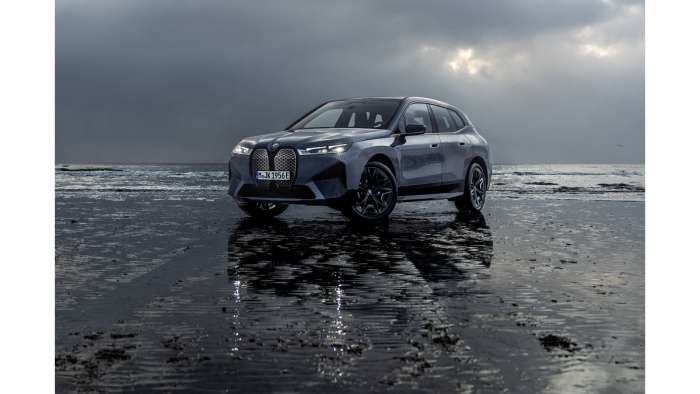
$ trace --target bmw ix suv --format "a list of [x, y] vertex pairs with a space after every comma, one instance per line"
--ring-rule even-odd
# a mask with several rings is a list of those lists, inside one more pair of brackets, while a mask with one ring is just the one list
[[356, 98], [326, 102], [304, 115], [282, 131], [245, 138], [234, 147], [228, 164], [229, 192], [244, 212], [254, 217], [269, 218], [281, 214], [291, 204], [324, 205], [337, 209], [352, 220], [371, 222], [386, 219], [398, 202], [443, 199], [452, 200], [459, 211], [480, 211], [484, 204], [492, 173], [488, 143], [478, 132], [464, 112], [444, 102], [420, 97], [398, 98]]

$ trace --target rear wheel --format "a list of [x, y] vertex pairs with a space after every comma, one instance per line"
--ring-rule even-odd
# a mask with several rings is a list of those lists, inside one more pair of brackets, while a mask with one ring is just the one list
[[468, 169], [467, 176], [465, 183], [465, 190], [463, 195], [454, 200], [455, 205], [460, 212], [479, 212], [483, 207], [485, 202], [487, 189], [487, 176], [483, 167], [478, 163], [472, 163]]
[[238, 205], [245, 213], [254, 218], [266, 219], [267, 218], [272, 218], [284, 212], [288, 208], [288, 204], [280, 204], [272, 202], [239, 202]]
[[366, 166], [362, 174], [358, 190], [352, 194], [349, 200], [341, 210], [344, 215], [353, 220], [365, 222], [376, 222], [387, 218], [393, 210], [397, 201], [397, 183], [393, 174], [389, 168], [380, 162], [369, 162]]

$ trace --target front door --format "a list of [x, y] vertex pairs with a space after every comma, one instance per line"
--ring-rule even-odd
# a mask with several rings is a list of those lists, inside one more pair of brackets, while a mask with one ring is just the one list
[[444, 156], [440, 146], [440, 139], [438, 134], [434, 132], [427, 104], [415, 103], [409, 105], [399, 123], [400, 132], [405, 132], [406, 124], [417, 124], [425, 126], [426, 134], [402, 136], [399, 144], [395, 146], [398, 152], [400, 164], [399, 178], [399, 195], [411, 195], [428, 194], [435, 188], [439, 187], [442, 181], [442, 176]]

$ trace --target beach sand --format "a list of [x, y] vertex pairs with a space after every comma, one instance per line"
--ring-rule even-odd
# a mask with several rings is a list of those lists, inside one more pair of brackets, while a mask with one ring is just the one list
[[399, 204], [388, 225], [370, 229], [353, 226], [332, 209], [293, 206], [277, 221], [260, 224], [245, 218], [227, 196], [189, 200], [158, 200], [149, 193], [128, 193], [121, 199], [56, 196], [56, 387], [59, 392], [78, 390], [229, 390], [235, 392], [360, 392], [393, 390], [403, 392], [641, 392], [644, 384], [644, 202], [506, 199], [489, 199], [482, 216], [461, 217], [447, 201]]

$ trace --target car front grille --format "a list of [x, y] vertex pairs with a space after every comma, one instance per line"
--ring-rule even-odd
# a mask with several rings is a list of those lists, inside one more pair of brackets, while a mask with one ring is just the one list
[[[253, 179], [256, 179], [256, 171], [266, 171], [270, 170], [269, 162], [269, 158], [267, 150], [263, 149], [256, 149], [252, 152], [251, 159], [251, 168]], [[260, 186], [267, 187], [269, 186], [270, 181], [259, 181], [255, 180]]]
[[252, 165], [253, 171], [264, 171], [269, 170], [269, 161], [268, 154], [267, 150], [263, 149], [255, 149], [252, 154]]
[[260, 186], [268, 187], [289, 186], [293, 185], [296, 178], [297, 164], [297, 160], [296, 153], [294, 149], [285, 148], [278, 151], [269, 153], [266, 149], [256, 149], [252, 152], [251, 159], [251, 169], [252, 175], [255, 179], [256, 171], [290, 171], [290, 181], [255, 181]]
[[293, 184], [295, 178], [296, 172], [296, 152], [292, 149], [280, 149], [274, 156], [273, 162], [274, 166], [274, 170], [279, 171], [290, 171], [290, 181], [280, 181], [275, 183], [281, 186], [288, 186]]

